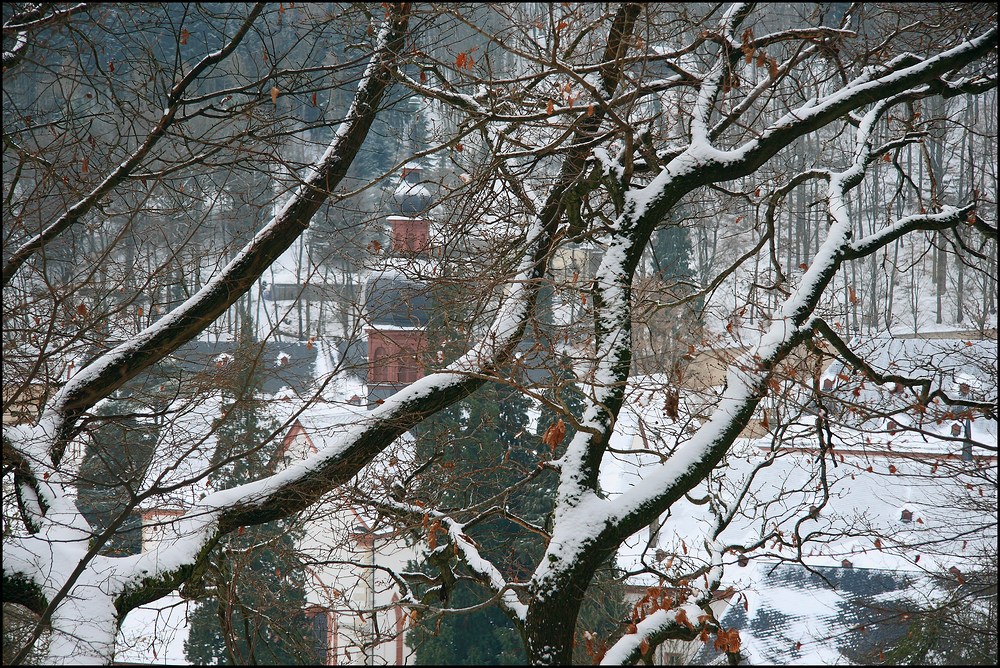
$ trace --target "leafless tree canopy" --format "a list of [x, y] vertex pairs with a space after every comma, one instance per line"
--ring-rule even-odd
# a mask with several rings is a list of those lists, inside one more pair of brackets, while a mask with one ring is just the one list
[[[11, 662], [44, 650], [47, 663], [111, 662], [118, 628], [132, 609], [178, 591], [194, 597], [212, 549], [228, 534], [281, 518], [308, 517], [337, 493], [430, 542], [427, 576], [391, 574], [404, 606], [426, 615], [448, 607], [417, 593], [462, 573], [482, 587], [518, 629], [533, 664], [569, 663], [579, 610], [594, 575], [631, 535], [669, 531], [673, 508], [701, 499], [710, 519], [694, 559], [686, 544], [640, 562], [661, 587], [597, 656], [609, 663], [634, 663], [666, 639], [708, 638], [735, 659], [740, 642], [707, 611], [729, 565], [783, 548], [793, 561], [830, 536], [807, 532], [845, 475], [835, 453], [875, 451], [896, 430], [961, 446], [971, 435], [944, 431], [966, 419], [994, 426], [973, 452], [994, 462], [969, 470], [951, 459], [937, 476], [986, 491], [975, 522], [943, 540], [996, 539], [996, 371], [996, 12], [993, 4], [410, 4], [5, 4], [3, 9], [3, 332], [4, 600], [34, 613]], [[183, 360], [198, 343], [246, 338], [341, 346], [338, 362], [304, 392], [285, 394], [282, 424], [215, 467], [277, 448], [292, 424], [349, 374], [395, 386], [298, 464], [237, 487], [204, 493], [216, 470], [183, 471], [226, 421], [192, 419], [224, 387], [230, 402], [245, 399], [221, 356], [206, 371]], [[513, 388], [556, 417], [537, 431], [537, 467], [509, 465], [522, 481], [489, 503], [455, 507], [426, 494], [442, 462], [411, 460], [391, 447], [401, 436], [490, 383]], [[986, 341], [900, 368], [858, 341], [930, 324], [975, 331]], [[427, 330], [418, 355], [398, 356], [380, 377], [353, 353], [382, 316], [380, 297], [410, 304], [405, 317]], [[531, 572], [511, 579], [478, 548], [471, 527], [497, 516], [543, 539], [545, 549]], [[191, 498], [158, 548], [128, 557], [108, 552], [136, 511], [178, 493]], [[83, 443], [116, 473], [114, 517], [98, 527], [78, 508], [79, 491], [94, 482], [80, 458]], [[811, 453], [808, 481], [763, 494], [753, 478], [797, 447]], [[510, 513], [508, 501], [540, 480], [550, 487], [554, 510], [543, 527]], [[663, 421], [639, 420], [634, 450], [613, 445], [615, 428], [633, 406], [662, 406]], [[430, 236], [386, 239], [384, 218], [402, 211], [432, 219]], [[744, 437], [766, 437], [767, 450], [748, 475], [738, 462]], [[140, 457], [131, 424], [174, 434]], [[634, 484], [607, 494], [602, 481], [626, 461], [638, 471]], [[754, 540], [729, 544], [725, 531], [747, 521], [759, 529]], [[92, 446], [105, 426], [122, 426], [121, 441]], [[837, 535], [873, 535], [860, 526], [835, 525]], [[295, 256], [295, 277], [278, 279], [278, 267]], [[280, 366], [259, 349], [250, 366]], [[960, 372], [945, 367], [956, 356], [973, 359]]]

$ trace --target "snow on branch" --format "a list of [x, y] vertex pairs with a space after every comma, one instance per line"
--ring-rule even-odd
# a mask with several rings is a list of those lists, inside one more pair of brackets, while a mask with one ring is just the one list
[[[601, 665], [629, 665], [650, 654], [664, 640], [693, 640], [698, 637], [707, 642], [709, 631], [721, 631], [709, 607], [721, 583], [724, 571], [722, 561], [724, 548], [716, 539], [731, 519], [717, 515], [712, 542], [706, 541], [710, 563], [697, 572], [679, 579], [687, 584], [678, 591], [665, 589], [662, 578], [660, 586], [649, 588], [645, 597], [637, 603], [633, 612], [633, 622], [622, 637], [612, 645], [601, 659]], [[698, 586], [697, 582], [703, 582], [705, 586]]]
[[708, 615], [698, 606], [691, 604], [684, 604], [676, 607], [659, 608], [634, 625], [636, 631], [625, 634], [608, 650], [600, 661], [600, 665], [631, 665], [648, 654], [660, 642], [666, 639], [695, 640], [709, 619]]
[[15, 34], [14, 43], [9, 50], [4, 50], [2, 56], [2, 65], [5, 75], [25, 57], [29, 43], [29, 33], [62, 21], [89, 8], [88, 3], [78, 3], [69, 7], [49, 12], [52, 7], [51, 3], [38, 3], [23, 11], [16, 12], [4, 23], [3, 30], [4, 35]]
[[388, 82], [391, 63], [401, 45], [406, 26], [406, 15], [387, 22], [379, 35], [374, 54], [360, 83], [350, 109], [324, 156], [311, 167], [311, 174], [278, 210], [274, 216], [218, 275], [178, 307], [133, 337], [94, 360], [73, 377], [52, 400], [45, 412], [56, 420], [57, 431], [51, 454], [53, 463], [57, 465], [77, 417], [111, 392], [197, 335], [253, 285], [263, 270], [291, 245], [307, 226], [310, 219], [344, 176], [366, 136]]
[[[128, 341], [97, 358], [71, 379], [45, 408], [37, 424], [4, 431], [4, 450], [19, 455], [18, 489], [28, 526], [37, 529], [36, 535], [5, 540], [4, 579], [22, 580], [26, 577], [41, 590], [48, 605], [35, 631], [60, 617], [62, 630], [53, 641], [49, 656], [58, 661], [96, 661], [110, 658], [118, 612], [109, 617], [103, 609], [128, 601], [123, 611], [167, 593], [209, 551], [219, 536], [221, 508], [227, 495], [209, 500], [185, 519], [187, 533], [168, 549], [121, 560], [96, 555], [100, 542], [89, 546], [91, 532], [67, 490], [73, 489], [59, 463], [78, 416], [131, 378], [194, 337], [247, 290], [265, 268], [301, 234], [313, 214], [345, 174], [366, 135], [390, 78], [390, 72], [407, 30], [407, 9], [394, 6], [378, 35], [375, 50], [356, 93], [350, 109], [325, 155], [312, 168], [311, 175], [226, 268], [182, 305]], [[89, 627], [97, 623], [112, 635], [108, 638]], [[275, 481], [258, 483], [264, 490]], [[221, 51], [212, 55], [217, 59], [225, 56]]]
[[439, 510], [405, 502], [386, 499], [375, 502], [376, 506], [390, 513], [408, 517], [423, 524], [432, 553], [435, 557], [427, 561], [449, 572], [441, 575], [448, 581], [452, 576], [447, 562], [452, 554], [473, 573], [477, 581], [489, 589], [500, 606], [517, 625], [523, 626], [527, 612], [527, 606], [523, 604], [497, 567], [480, 552], [479, 546], [465, 531], [466, 527], [488, 515], [489, 511], [470, 522], [460, 523], [446, 513]]
[[736, 30], [752, 9], [752, 4], [744, 3], [734, 3], [726, 12], [721, 20], [720, 32], [729, 48], [722, 51], [715, 66], [703, 78], [691, 117], [691, 128], [692, 144], [707, 144], [709, 140], [708, 124], [717, 98], [730, 68], [730, 53], [737, 48], [734, 36]]
[[[560, 461], [561, 475], [552, 541], [532, 580], [532, 591], [548, 598], [575, 577], [585, 556], [602, 545], [617, 545], [617, 536], [634, 533], [690, 490], [712, 470], [749, 421], [766, 392], [773, 368], [812, 334], [811, 314], [844, 260], [853, 234], [844, 201], [845, 193], [859, 184], [870, 161], [872, 128], [888, 105], [886, 101], [867, 113], [857, 135], [854, 162], [843, 172], [812, 171], [808, 176], [828, 179], [828, 211], [834, 223], [796, 290], [785, 301], [770, 328], [740, 362], [730, 367], [723, 395], [712, 416], [683, 447], [624, 494], [609, 501], [596, 496], [597, 469], [620, 406], [630, 358], [629, 284], [642, 247], [667, 210], [686, 193], [705, 183], [732, 179], [751, 173], [793, 140], [869, 103], [888, 100], [947, 71], [962, 66], [994, 48], [995, 30], [933, 58], [905, 67], [865, 84], [846, 88], [819, 101], [811, 101], [777, 121], [758, 138], [733, 151], [719, 151], [707, 142], [707, 123], [692, 122], [692, 144], [672, 158], [648, 185], [628, 191], [624, 212], [608, 230], [608, 245], [593, 288], [597, 345], [590, 399], [578, 432]], [[702, 114], [705, 122], [714, 98], [712, 79], [722, 75], [714, 69], [702, 85], [694, 115]], [[736, 18], [735, 10], [726, 16]]]
[[917, 214], [899, 219], [892, 224], [858, 240], [845, 250], [845, 258], [852, 260], [865, 257], [903, 236], [917, 230], [939, 230], [952, 228], [961, 223], [969, 220], [970, 214], [974, 215], [975, 204], [971, 203], [961, 207], [943, 206], [939, 213]]
[[[552, 244], [560, 218], [559, 214], [563, 195], [582, 173], [589, 150], [571, 150], [564, 161], [561, 178], [551, 190], [547, 202], [526, 235], [526, 246], [517, 274], [513, 277], [491, 324], [475, 346], [443, 371], [425, 376], [390, 397], [375, 409], [364, 422], [356, 424], [321, 451], [269, 478], [211, 494], [179, 522], [183, 537], [176, 547], [144, 562], [135, 572], [143, 574], [136, 580], [148, 580], [150, 575], [166, 576], [194, 560], [220, 535], [238, 526], [261, 523], [293, 513], [311, 504], [326, 491], [350, 478], [390, 442], [429, 415], [467, 396], [484, 382], [485, 377], [502, 367], [518, 343], [533, 309], [541, 278], [546, 272]], [[597, 111], [577, 131], [586, 134], [592, 124], [601, 122]]]
[[[638, 530], [654, 511], [661, 512], [688, 491], [712, 469], [747, 423], [764, 394], [773, 368], [800, 343], [810, 336], [814, 325], [813, 312], [824, 290], [850, 253], [860, 252], [852, 243], [852, 226], [845, 200], [846, 193], [860, 183], [871, 160], [872, 145], [871, 140], [874, 125], [894, 100], [888, 99], [866, 112], [856, 132], [854, 158], [851, 165], [841, 172], [811, 172], [806, 175], [828, 179], [828, 212], [832, 221], [828, 234], [794, 292], [784, 302], [770, 328], [737, 364], [730, 366], [722, 398], [711, 417], [686, 444], [657, 469], [652, 469], [634, 487], [612, 501], [588, 503], [589, 522], [594, 526], [615, 527], [626, 531]], [[862, 248], [868, 253], [875, 244], [886, 243], [909, 230], [930, 224], [957, 224], [968, 210], [955, 209], [942, 214], [908, 218], [863, 241]], [[589, 539], [597, 542], [601, 530], [597, 529]]]
[[499, 597], [499, 601], [502, 607], [519, 622], [523, 623], [527, 614], [527, 606], [522, 603], [506, 581], [498, 569], [488, 560], [482, 557], [476, 544], [463, 531], [464, 525], [447, 518], [441, 518], [441, 523], [446, 528], [457, 555], [466, 566], [476, 574], [479, 580], [490, 587]]

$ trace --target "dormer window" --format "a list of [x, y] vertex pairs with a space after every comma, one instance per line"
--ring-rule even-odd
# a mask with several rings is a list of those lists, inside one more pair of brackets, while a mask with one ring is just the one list
[[911, 510], [907, 509], [903, 509], [901, 512], [900, 519], [901, 522], [908, 523], [912, 522], [913, 518], [913, 514]]

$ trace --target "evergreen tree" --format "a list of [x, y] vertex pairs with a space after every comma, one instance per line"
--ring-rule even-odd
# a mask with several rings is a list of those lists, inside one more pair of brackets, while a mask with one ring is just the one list
[[[531, 447], [532, 436], [528, 429], [528, 411], [531, 403], [518, 392], [489, 383], [454, 409], [444, 412], [417, 434], [416, 452], [419, 458], [439, 457], [433, 475], [437, 479], [439, 494], [435, 502], [442, 507], [462, 507], [483, 502], [505, 491], [538, 463]], [[518, 665], [526, 661], [521, 639], [509, 619], [497, 608], [490, 607], [468, 614], [449, 615], [416, 628], [407, 641], [416, 650], [416, 662], [421, 665]], [[478, 543], [483, 554], [494, 561], [507, 577], [520, 577], [530, 571], [542, 548], [537, 538], [502, 518], [493, 518], [470, 527], [468, 534]], [[448, 591], [442, 591], [443, 603], [455, 609], [481, 604], [488, 596], [480, 587], [465, 580], [460, 580]], [[530, 491], [510, 499], [512, 512], [519, 513], [531, 508], [522, 500]]]
[[[533, 403], [517, 390], [489, 383], [460, 405], [439, 416], [417, 436], [417, 457], [426, 459], [437, 454], [440, 458], [433, 474], [439, 508], [465, 507], [486, 501], [507, 490], [536, 468], [539, 461], [561, 455], [568, 438], [550, 452], [540, 439], [545, 427], [559, 420], [550, 412], [542, 418], [543, 431], [535, 435], [529, 428], [529, 411]], [[416, 627], [408, 640], [420, 665], [516, 665], [526, 663], [523, 645], [513, 624], [498, 608], [492, 606], [471, 613], [448, 615]], [[482, 554], [491, 560], [509, 580], [525, 580], [533, 570], [545, 549], [541, 537], [503, 518], [493, 518], [468, 528], [467, 533], [476, 541]], [[605, 637], [614, 632], [627, 609], [620, 588], [615, 589], [615, 573], [609, 568], [597, 576], [596, 596], [585, 604], [580, 627]], [[542, 527], [554, 508], [554, 479], [544, 474], [506, 499], [507, 508], [515, 515]], [[442, 604], [457, 610], [484, 602], [489, 595], [471, 581], [460, 579], [450, 591], [442, 591]], [[582, 402], [573, 385], [567, 384], [561, 400], [572, 409]], [[581, 660], [588, 660], [581, 635]]]
[[[920, 601], [902, 601], [897, 614], [887, 615], [883, 605], [877, 609], [883, 619], [889, 617], [889, 623], [906, 622], [905, 631], [889, 635], [890, 641], [879, 656], [880, 662], [889, 665], [996, 665], [998, 653], [998, 635], [997, 631], [998, 601], [996, 583], [997, 557], [995, 545], [980, 555], [980, 568], [965, 574], [950, 572], [938, 574], [934, 582], [934, 597]], [[874, 662], [874, 651], [871, 656], [858, 657], [859, 661]], [[857, 658], [845, 652], [850, 659]]]
[[[292, 664], [323, 663], [324, 652], [316, 648], [310, 623], [306, 616], [305, 577], [294, 548], [300, 534], [292, 518], [248, 528], [230, 535], [215, 549], [205, 583], [214, 594], [199, 603], [192, 615], [189, 637], [185, 644], [186, 658], [199, 665]], [[216, 471], [212, 480], [214, 486], [223, 489], [255, 480], [273, 472], [274, 451], [264, 442], [278, 424], [268, 414], [258, 396], [262, 380], [257, 370], [260, 347], [249, 339], [247, 325], [234, 359], [227, 367], [227, 388], [224, 394], [229, 403], [216, 433], [217, 443], [212, 462]]]
[[[77, 505], [96, 533], [101, 533], [117, 520], [124, 509], [132, 507], [156, 444], [158, 428], [150, 417], [139, 417], [146, 412], [139, 401], [120, 391], [119, 397], [103, 403], [95, 412], [98, 418], [104, 418], [93, 432], [86, 447], [80, 470]], [[133, 509], [121, 522], [99, 553], [111, 556], [138, 554], [142, 549], [141, 518], [137, 509]]]
[[[692, 283], [697, 283], [695, 272], [692, 268], [693, 250], [689, 230], [676, 222], [683, 219], [683, 212], [670, 216], [668, 223], [661, 227], [654, 233], [651, 244], [652, 261], [655, 274], [672, 300], [683, 298], [693, 291]], [[704, 305], [704, 297], [699, 297], [685, 305], [679, 315], [683, 318], [697, 322], [700, 318], [700, 313]]]
[[693, 249], [689, 230], [678, 223], [684, 213], [671, 215], [653, 235], [650, 246], [650, 256], [653, 272], [651, 279], [645, 287], [650, 293], [648, 298], [661, 303], [678, 303], [674, 307], [656, 309], [636, 332], [644, 333], [643, 352], [639, 357], [649, 355], [652, 359], [640, 361], [640, 371], [649, 372], [673, 368], [688, 351], [688, 346], [700, 336], [704, 306], [704, 296], [691, 297], [699, 281], [692, 267]]
[[694, 274], [690, 267], [692, 248], [688, 230], [674, 223], [660, 228], [654, 234], [651, 247], [654, 267], [659, 278], [666, 283], [682, 280], [690, 280]]

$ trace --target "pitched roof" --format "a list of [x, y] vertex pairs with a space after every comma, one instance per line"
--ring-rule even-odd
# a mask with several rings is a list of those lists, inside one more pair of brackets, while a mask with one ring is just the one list
[[[798, 564], [756, 563], [733, 575], [737, 593], [719, 621], [723, 628], [739, 630], [744, 663], [751, 665], [821, 665], [878, 663], [880, 655], [906, 632], [908, 626], [900, 615], [918, 606], [914, 593], [930, 586], [930, 577], [918, 573], [872, 569], [829, 567], [806, 568]], [[721, 655], [709, 644], [700, 649], [691, 663], [700, 664], [717, 662]]]
[[[800, 519], [804, 560], [814, 566], [837, 566], [846, 558], [858, 567], [906, 570], [920, 567], [943, 572], [954, 565], [964, 571], [983, 545], [996, 540], [996, 486], [988, 484], [990, 472], [995, 476], [996, 457], [984, 457], [968, 463], [942, 453], [946, 449], [937, 443], [938, 454], [913, 455], [904, 438], [926, 446], [923, 436], [899, 434], [892, 448], [857, 431], [858, 448], [841, 452], [839, 441], [835, 463], [828, 453], [821, 461], [815, 438], [798, 440], [800, 447], [772, 449], [771, 439], [739, 440], [711, 480], [696, 487], [689, 496], [694, 500], [710, 493], [731, 502], [744, 484], [750, 482], [744, 509], [719, 538], [725, 544], [754, 543], [776, 527], [790, 537]], [[632, 401], [622, 411], [601, 469], [600, 486], [612, 498], [639, 483], [650, 468], [659, 465], [661, 453], [685, 445], [688, 430], [698, 425], [670, 419], [662, 410], [663, 396], [647, 392], [641, 401]], [[675, 565], [705, 563], [704, 537], [711, 534], [712, 518], [709, 506], [683, 498], [675, 503], [654, 541], [648, 527], [627, 539], [618, 553], [619, 565], [629, 571], [641, 570], [643, 564], [657, 565], [657, 551], [675, 559]], [[821, 465], [825, 465], [829, 496], [824, 505]], [[775, 549], [770, 542], [754, 554], [759, 557]], [[737, 555], [726, 555], [726, 564], [736, 564]], [[682, 391], [681, 404], [695, 400]], [[791, 557], [788, 547], [774, 556]], [[818, 508], [815, 517], [808, 517], [811, 507]], [[902, 511], [911, 511], [907, 522]]]
[[364, 307], [367, 320], [370, 325], [377, 327], [393, 327], [422, 328], [427, 326], [431, 308], [431, 300], [426, 286], [416, 281], [411, 280], [398, 273], [387, 270], [379, 274], [373, 274], [364, 285]]
[[[930, 379], [932, 389], [940, 387], [952, 397], [991, 402], [997, 402], [998, 340], [899, 338], [884, 336], [857, 337], [850, 342], [850, 348], [881, 374]], [[943, 447], [940, 442], [934, 444], [913, 437], [891, 438], [900, 427], [915, 427], [929, 434], [950, 437], [955, 424], [963, 435], [965, 426], [961, 410], [938, 401], [922, 410], [915, 410], [916, 398], [914, 392], [901, 386], [895, 388], [879, 387], [839, 361], [830, 365], [821, 378], [822, 387], [831, 401], [827, 408], [838, 414], [838, 420], [863, 432], [877, 432], [888, 443], [918, 451], [925, 451]], [[997, 443], [997, 421], [972, 416], [969, 426], [973, 440]], [[861, 406], [864, 411], [852, 412], [849, 406]]]
[[[263, 394], [275, 394], [283, 388], [288, 387], [299, 393], [305, 392], [315, 379], [318, 347], [311, 341], [277, 341], [269, 340], [259, 344], [260, 350], [257, 360], [263, 383]], [[234, 341], [211, 341], [197, 340], [182, 346], [172, 357], [187, 372], [214, 374], [220, 362], [230, 359], [239, 344]]]

